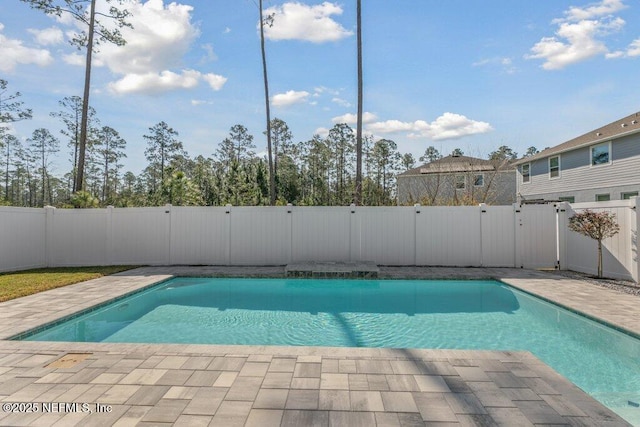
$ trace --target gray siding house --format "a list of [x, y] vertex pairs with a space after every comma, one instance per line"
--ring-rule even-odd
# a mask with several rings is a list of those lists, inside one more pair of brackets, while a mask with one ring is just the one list
[[516, 188], [515, 167], [506, 161], [493, 161], [465, 156], [450, 155], [397, 175], [398, 205], [408, 205], [418, 203], [425, 205], [468, 205], [482, 203], [493, 205], [506, 205], [514, 203], [516, 199]]
[[627, 199], [638, 195], [640, 191], [640, 113], [635, 113], [532, 156], [518, 160], [515, 164], [517, 168], [517, 185], [518, 201], [534, 200], [538, 199], [566, 201], [572, 203]]

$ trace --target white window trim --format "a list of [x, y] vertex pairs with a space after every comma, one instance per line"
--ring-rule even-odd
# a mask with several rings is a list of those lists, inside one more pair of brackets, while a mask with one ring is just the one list
[[602, 193], [600, 194], [596, 194], [595, 197], [595, 201], [597, 202], [601, 202], [598, 199], [599, 196], [607, 196], [610, 198], [607, 200], [601, 200], [604, 201], [611, 201], [611, 194], [609, 193]]
[[620, 198], [621, 200], [625, 200], [624, 196], [627, 194], [636, 193], [636, 194], [632, 196], [631, 195], [629, 199], [632, 197], [638, 197], [640, 194], [640, 192], [636, 191], [625, 191], [620, 193]]
[[[522, 184], [530, 184], [531, 180], [531, 163], [530, 162], [528, 163], [524, 163], [522, 166], [521, 175], [522, 179], [521, 177]], [[528, 174], [529, 180], [527, 181], [524, 180], [524, 168], [525, 164], [529, 168], [529, 172]]]
[[[466, 190], [467, 186], [467, 182], [466, 175], [462, 174], [457, 174], [456, 176], [455, 174], [455, 179], [454, 184], [455, 190]], [[461, 177], [463, 178], [463, 187], [459, 188], [458, 185], [458, 178]]]
[[[473, 181], [473, 186], [477, 188], [484, 187], [484, 174], [482, 173], [476, 173], [478, 174], [474, 174], [473, 178], [474, 182]], [[477, 185], [475, 184], [476, 180], [476, 176], [481, 176], [482, 178], [482, 183], [481, 185]]]
[[[554, 156], [550, 156], [548, 159], [548, 176], [549, 180], [553, 180], [560, 179], [562, 174], [561, 161], [561, 157], [560, 155], [556, 155]], [[551, 174], [551, 167], [550, 163], [552, 158], [556, 158], [557, 157], [558, 159], [558, 176], [556, 177], [552, 177]]]
[[[589, 146], [590, 167], [599, 167], [609, 165], [612, 163], [612, 141], [596, 144]], [[598, 146], [605, 145], [605, 143], [608, 147], [609, 156], [609, 160], [607, 163], [603, 163], [595, 165], [593, 163], [593, 153], [592, 149]]]

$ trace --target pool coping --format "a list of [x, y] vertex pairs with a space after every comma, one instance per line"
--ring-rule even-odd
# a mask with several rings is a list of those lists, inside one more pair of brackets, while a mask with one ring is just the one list
[[[262, 408], [256, 401], [261, 394], [247, 397], [232, 392], [235, 380], [218, 389], [214, 384], [193, 386], [203, 393], [226, 390], [231, 396], [220, 401], [246, 415], [241, 423], [279, 415], [281, 424], [306, 417], [334, 420], [374, 417], [375, 423], [421, 417], [421, 422], [432, 422], [434, 407], [443, 408], [443, 421], [462, 423], [469, 419], [485, 419], [502, 424], [499, 420], [526, 420], [533, 424], [545, 421], [592, 423], [599, 425], [627, 425], [623, 420], [558, 374], [530, 353], [489, 351], [327, 348], [323, 347], [225, 346], [196, 345], [70, 343], [10, 341], [6, 338], [79, 311], [155, 285], [174, 276], [284, 277], [284, 266], [266, 267], [185, 267], [170, 266], [166, 267], [144, 267], [6, 302], [0, 304], [0, 384], [16, 387], [0, 387], [0, 399], [6, 402], [28, 399], [33, 402], [55, 389], [84, 386], [103, 394], [92, 399], [97, 401], [126, 387], [159, 387], [170, 387], [165, 392], [185, 387], [189, 380], [175, 381], [167, 386], [143, 378], [121, 382], [147, 365], [152, 372], [166, 360], [201, 358], [244, 359], [243, 366], [262, 364], [262, 375], [241, 375], [242, 370], [212, 370], [230, 378], [236, 373], [235, 379], [252, 378], [255, 384], [260, 377], [264, 383], [275, 360], [295, 359], [294, 369], [309, 370], [307, 363], [314, 365], [314, 377], [292, 377], [288, 390], [289, 397], [300, 395], [305, 390], [316, 397], [315, 408], [283, 403], [282, 408]], [[629, 302], [633, 297], [564, 277], [538, 271], [506, 268], [380, 267], [380, 279], [494, 279], [637, 336], [640, 330], [631, 320], [640, 314], [640, 309]], [[118, 410], [117, 422], [133, 421], [140, 412], [139, 422], [160, 422], [177, 414], [166, 416], [166, 404], [170, 407], [189, 401], [170, 422], [187, 421], [199, 415], [212, 422], [227, 413], [193, 414], [184, 411], [196, 398], [174, 400], [165, 394], [152, 405], [141, 405], [134, 401], [111, 399]], [[47, 363], [68, 352], [86, 352], [92, 354], [74, 375], [86, 373], [68, 383], [67, 370], [45, 368]], [[363, 390], [343, 382], [363, 375], [371, 377], [366, 391], [376, 404], [370, 404], [372, 410], [361, 411], [352, 405], [346, 409], [339, 404], [346, 390], [353, 401]], [[96, 370], [95, 366], [106, 366], [105, 359], [114, 359], [115, 354], [125, 359], [134, 354], [141, 362], [118, 379], [109, 371], [113, 366]], [[47, 414], [52, 421], [68, 422], [81, 414]], [[79, 418], [83, 423], [104, 423], [104, 415]], [[0, 413], [0, 423], [15, 422], [14, 414]], [[189, 370], [173, 367], [168, 371], [177, 378]], [[375, 390], [376, 378], [381, 381], [383, 375], [387, 390]], [[430, 380], [438, 378], [439, 387], [424, 386], [425, 376]], [[337, 408], [326, 407], [329, 394], [342, 397], [331, 403]], [[441, 371], [420, 370], [419, 366], [440, 366]], [[414, 366], [405, 373], [401, 368], [389, 370], [389, 366]], [[114, 383], [104, 384], [95, 380], [102, 377], [113, 379]], [[531, 400], [520, 400], [525, 389]], [[26, 361], [38, 361], [35, 366], [24, 366]], [[266, 394], [273, 389], [260, 387]], [[44, 393], [29, 394], [47, 388]], [[340, 364], [350, 367], [346, 369], [340, 370]], [[380, 407], [377, 396], [385, 403]], [[373, 365], [385, 368], [369, 369]]]

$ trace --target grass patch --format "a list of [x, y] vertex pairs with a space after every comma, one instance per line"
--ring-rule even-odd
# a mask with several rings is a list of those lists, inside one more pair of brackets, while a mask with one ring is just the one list
[[46, 268], [20, 271], [16, 272], [0, 273], [0, 302], [9, 300], [33, 294], [47, 290], [69, 285], [139, 267], [137, 266], [99, 266], [97, 267], [74, 267]]

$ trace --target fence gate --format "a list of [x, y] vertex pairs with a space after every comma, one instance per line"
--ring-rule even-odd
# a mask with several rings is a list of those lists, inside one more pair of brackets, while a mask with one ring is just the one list
[[559, 247], [556, 206], [552, 204], [542, 204], [540, 205], [528, 205], [516, 206], [515, 214], [516, 256], [516, 267], [527, 268], [557, 268]]

